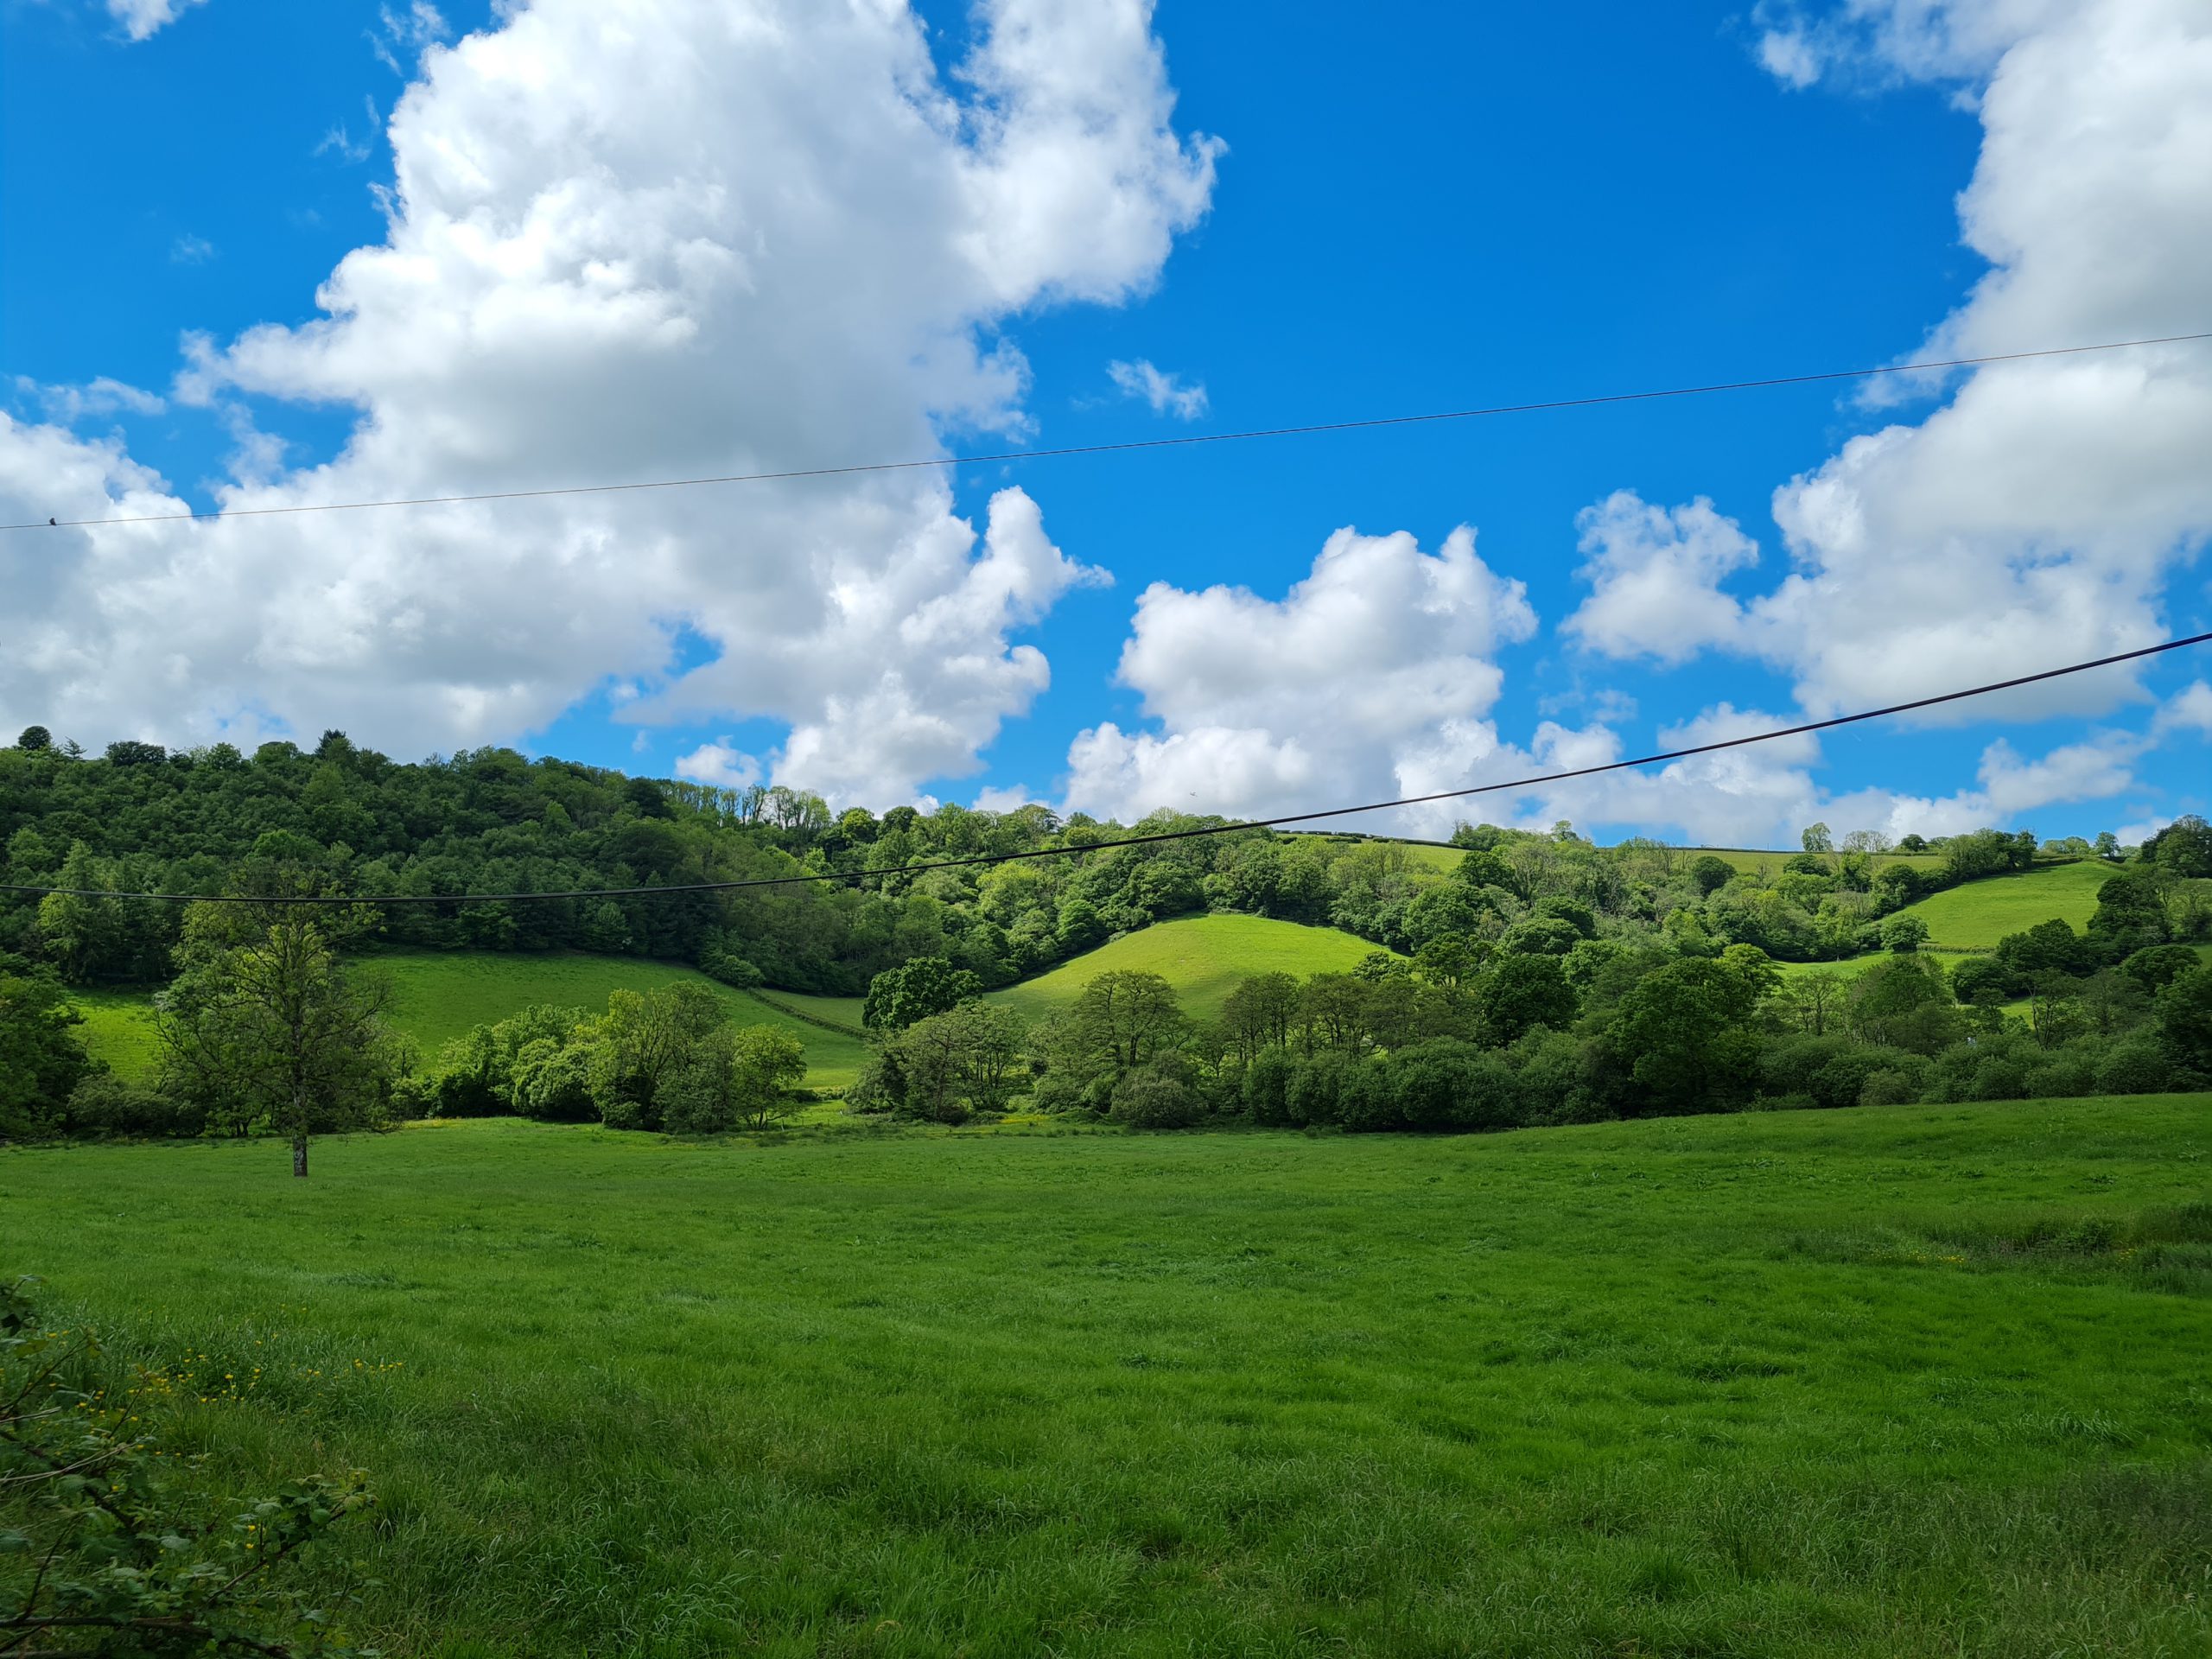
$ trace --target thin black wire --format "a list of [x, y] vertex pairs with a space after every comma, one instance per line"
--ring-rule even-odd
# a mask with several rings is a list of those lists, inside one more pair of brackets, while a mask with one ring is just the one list
[[42, 897], [55, 895], [153, 901], [325, 906], [501, 903], [628, 897], [661, 897], [912, 876], [934, 871], [1086, 854], [1276, 827], [1529, 787], [1636, 768], [1837, 728], [1960, 701], [2212, 642], [2209, 631], [2107, 657], [1879, 708], [1630, 759], [1425, 795], [1071, 845], [936, 861], [893, 869], [822, 874], [651, 887], [478, 894], [296, 895], [210, 895], [118, 892], [0, 884], [0, 891]]
[[373, 510], [792, 480], [1142, 451], [1414, 425], [1955, 369], [2025, 360], [2212, 340], [2211, 332], [1709, 384], [1414, 414], [1063, 447], [734, 474], [406, 498], [138, 515], [0, 524], [0, 532]]

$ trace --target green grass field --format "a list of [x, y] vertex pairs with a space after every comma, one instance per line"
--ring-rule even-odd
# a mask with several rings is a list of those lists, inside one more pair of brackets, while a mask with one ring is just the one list
[[117, 1355], [196, 1380], [150, 1421], [242, 1491], [307, 1466], [371, 1471], [381, 1517], [327, 1552], [375, 1578], [357, 1633], [398, 1659], [419, 1656], [2201, 1656], [2212, 1642], [2212, 1096], [1701, 1117], [1459, 1139], [856, 1132], [698, 1144], [506, 1122], [466, 1122], [319, 1143], [305, 1184], [272, 1142], [74, 1148], [0, 1154], [0, 1262], [43, 1275], [55, 1313], [96, 1321]]
[[[603, 1012], [612, 989], [649, 990], [684, 978], [709, 985], [740, 1025], [771, 1025], [791, 1031], [805, 1046], [811, 1089], [842, 1089], [855, 1080], [863, 1047], [857, 1033], [831, 1031], [792, 1016], [753, 995], [707, 980], [686, 966], [618, 957], [478, 952], [377, 953], [361, 960], [363, 969], [389, 977], [394, 991], [393, 1024], [419, 1046], [425, 1065], [435, 1068], [441, 1047], [479, 1023], [493, 1023], [536, 1003], [572, 1006]], [[87, 1021], [80, 1030], [88, 1051], [127, 1077], [149, 1072], [156, 1057], [149, 993], [75, 993]], [[858, 1001], [771, 992], [775, 1001], [819, 1019], [857, 1027]]]
[[2054, 918], [2066, 920], [2080, 931], [2095, 911], [2097, 889], [2115, 873], [2115, 867], [2099, 860], [2086, 860], [2069, 863], [2042, 865], [2018, 874], [1984, 879], [1940, 892], [1897, 912], [1916, 916], [1929, 925], [1930, 948], [1950, 950], [1993, 950], [2003, 938]]
[[[1773, 875], [1781, 874], [1789, 859], [1798, 855], [1795, 849], [1759, 849], [1689, 848], [1680, 849], [1680, 856], [1685, 862], [1708, 853], [1721, 858], [1740, 871]], [[1945, 861], [1942, 854], [1891, 854], [1874, 855], [1871, 861], [1875, 869], [1891, 864], [1906, 864], [1924, 871], [1939, 869]]]
[[1242, 977], [1279, 970], [1303, 978], [1317, 973], [1346, 971], [1378, 947], [1344, 931], [1246, 915], [1218, 914], [1162, 922], [1123, 937], [1037, 977], [991, 995], [1032, 1019], [1071, 1005], [1092, 978], [1107, 971], [1147, 971], [1161, 975], [1175, 986], [1186, 1014], [1212, 1019]]
[[1876, 951], [1839, 960], [1808, 963], [1777, 962], [1774, 965], [1785, 979], [1816, 973], [1831, 973], [1847, 979], [1854, 978], [1885, 957], [1888, 952]]
[[158, 1040], [150, 993], [141, 990], [87, 989], [73, 989], [69, 995], [84, 1019], [76, 1033], [92, 1058], [106, 1062], [116, 1075], [135, 1080], [151, 1076], [157, 1063]]

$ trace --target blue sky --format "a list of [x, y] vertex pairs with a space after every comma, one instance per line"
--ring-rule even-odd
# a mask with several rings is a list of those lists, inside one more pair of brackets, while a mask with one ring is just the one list
[[[0, 473], [10, 519], [121, 499], [123, 454], [194, 507], [626, 479], [758, 463], [807, 465], [1346, 418], [1887, 363], [1923, 350], [2016, 350], [2212, 326], [2180, 276], [2077, 267], [2037, 202], [2080, 200], [2202, 242], [2212, 184], [2132, 200], [2146, 157], [2188, 143], [2204, 19], [2171, 7], [2180, 54], [2133, 7], [2083, 5], [2040, 30], [1993, 5], [1859, 7], [1420, 7], [1386, 29], [1338, 6], [1163, 7], [1102, 47], [1031, 3], [922, 7], [938, 94], [970, 105], [945, 163], [997, 169], [972, 224], [874, 195], [902, 152], [849, 139], [836, 111], [912, 93], [861, 79], [878, 42], [728, 54], [728, 18], [774, 7], [677, 7], [631, 79], [699, 77], [712, 120], [630, 130], [604, 8], [539, 5], [546, 81], [514, 74], [490, 8], [130, 0], [4, 0], [0, 76], [0, 371], [22, 458]], [[284, 543], [250, 524], [167, 542], [108, 530], [0, 550], [25, 608], [0, 711], [98, 741], [348, 729], [402, 755], [493, 741], [668, 775], [775, 779], [881, 805], [902, 792], [1090, 807], [1286, 810], [1512, 775], [1517, 766], [1655, 747], [1662, 733], [1884, 702], [2211, 626], [2201, 562], [2212, 354], [2201, 345], [2099, 378], [2062, 366], [1928, 387], [1900, 404], [1820, 386], [1351, 435], [961, 469], [949, 502], [866, 503], [807, 486], [770, 507], [723, 490], [587, 521], [492, 510], [465, 524], [322, 514]], [[2051, 836], [2150, 823], [2208, 804], [2206, 664], [2183, 652], [2135, 677], [1933, 728], [1882, 727], [1653, 784], [1485, 805], [1480, 816], [1764, 842], [1812, 816], [1894, 833], [1993, 820]], [[456, 283], [372, 287], [353, 342], [315, 333], [319, 289], [354, 248], [446, 248], [472, 213], [509, 231], [534, 212], [530, 271], [490, 255]], [[486, 330], [595, 268], [610, 316], [649, 292], [663, 334], [471, 364]], [[927, 580], [902, 550], [955, 524], [1019, 525], [998, 493], [1019, 486], [1042, 525], [988, 605], [941, 551]], [[2143, 60], [2126, 137], [2054, 158], [2034, 134], [2118, 92], [2066, 79], [2088, 43]], [[1053, 98], [1129, 115], [1090, 158], [1102, 230], [1051, 221], [1067, 140]], [[957, 618], [920, 639], [893, 614], [810, 628], [823, 597], [878, 579], [889, 613], [944, 594]], [[476, 307], [477, 334], [447, 359], [391, 366], [447, 308]], [[1414, 540], [1347, 548], [1336, 588], [1286, 604], [1335, 531]], [[795, 179], [830, 204], [799, 222], [748, 203]], [[625, 270], [622, 214], [682, 277]], [[395, 143], [439, 170], [419, 200], [395, 190]], [[956, 278], [929, 263], [962, 235], [997, 250]], [[2131, 419], [2156, 420], [2166, 474], [2126, 441]], [[1035, 112], [991, 149], [978, 109]], [[1472, 567], [1441, 554], [1459, 525], [1473, 528]], [[926, 251], [911, 297], [898, 235]], [[1906, 435], [1878, 454], [1845, 447], [1889, 428]], [[803, 281], [774, 263], [814, 235]], [[2159, 265], [2156, 237], [2107, 256]], [[913, 369], [956, 338], [968, 362]], [[411, 135], [385, 130], [410, 86]]]

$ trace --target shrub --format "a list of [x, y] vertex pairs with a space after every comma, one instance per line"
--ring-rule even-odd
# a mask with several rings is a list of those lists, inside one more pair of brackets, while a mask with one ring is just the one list
[[131, 1408], [135, 1390], [106, 1365], [90, 1336], [51, 1332], [38, 1320], [23, 1282], [0, 1285], [0, 1644], [7, 1653], [135, 1656], [354, 1654], [323, 1606], [291, 1582], [292, 1559], [340, 1521], [365, 1512], [375, 1502], [358, 1471], [343, 1482], [308, 1476], [238, 1511], [216, 1506], [196, 1477], [200, 1460], [155, 1447]]
[[1969, 1080], [1967, 1098], [1976, 1101], [1999, 1101], [2028, 1098], [2028, 1067], [2004, 1055], [1992, 1055], [1983, 1059], [1974, 1071]]
[[1833, 1109], [1854, 1106], [1864, 1103], [1867, 1084], [1874, 1076], [1885, 1072], [1902, 1077], [1897, 1052], [1869, 1047], [1853, 1047], [1834, 1056], [1808, 1077], [1805, 1086], [1821, 1106]]
[[1895, 954], [1908, 954], [1915, 952], [1928, 940], [1929, 931], [1925, 922], [1918, 917], [1897, 913], [1880, 924], [1879, 936], [1884, 948]]
[[2196, 950], [2188, 945], [2163, 944], [2137, 950], [2124, 962], [2120, 971], [2142, 987], [2145, 992], [2153, 996], [2181, 975], [2198, 968], [2202, 960]]
[[1286, 1096], [1292, 1122], [1308, 1127], [1336, 1124], [1341, 1121], [1341, 1084], [1348, 1064], [1340, 1052], [1325, 1052], [1299, 1065], [1292, 1074]]
[[198, 1135], [205, 1125], [205, 1113], [190, 1103], [168, 1094], [103, 1073], [83, 1078], [71, 1093], [65, 1112], [67, 1134], [94, 1138], [156, 1138], [188, 1137]]
[[[1057, 1114], [1092, 1109], [1082, 1085], [1059, 1071], [1048, 1071], [1032, 1084], [1031, 1106], [1039, 1112]], [[889, 1106], [858, 1105], [856, 1110], [887, 1110]], [[849, 1103], [854, 1099], [853, 1091], [848, 1091]], [[866, 1071], [861, 1076], [866, 1082]]]
[[760, 968], [747, 958], [722, 948], [709, 946], [701, 951], [699, 964], [702, 972], [722, 983], [739, 988], [747, 988], [763, 984], [764, 976]]
[[1592, 1057], [1583, 1043], [1567, 1033], [1545, 1030], [1532, 1034], [1515, 1047], [1510, 1055], [1528, 1122], [1535, 1124], [1582, 1123], [1605, 1121], [1618, 1115], [1590, 1082]]
[[2025, 983], [1993, 957], [1970, 957], [1961, 962], [1950, 976], [1955, 996], [1961, 1004], [1981, 1005], [1999, 1004], [2025, 992]]
[[1294, 1122], [1289, 1102], [1290, 1088], [1297, 1066], [1291, 1056], [1280, 1048], [1262, 1049], [1243, 1070], [1240, 1089], [1243, 1108], [1255, 1124], [1270, 1127], [1283, 1127]]
[[1113, 1089], [1110, 1116], [1132, 1129], [1162, 1130], [1188, 1128], [1198, 1122], [1202, 1115], [1197, 1098], [1182, 1081], [1158, 1067], [1145, 1066], [1128, 1071]]
[[2107, 1094], [2158, 1093], [2173, 1087], [2173, 1068], [2167, 1055], [2155, 1037], [2148, 1033], [2136, 1033], [2119, 1039], [2107, 1047], [2095, 1069], [2095, 1091]]
[[1385, 1061], [1371, 1058], [1348, 1063], [1341, 1076], [1338, 1096], [1339, 1122], [1348, 1130], [1368, 1132], [1391, 1131], [1407, 1127], [1400, 1116], [1389, 1065]]
[[2054, 1054], [2027, 1070], [2024, 1093], [2030, 1098], [2077, 1098], [2094, 1093], [2097, 1055], [2077, 1046]]
[[1701, 895], [1708, 896], [1727, 884], [1736, 874], [1733, 865], [1715, 855], [1707, 853], [1692, 861], [1688, 870], [1688, 876]]
[[1907, 1103], [1917, 1099], [1919, 1090], [1915, 1079], [1903, 1070], [1894, 1066], [1885, 1066], [1867, 1073], [1861, 1085], [1857, 1103], [1865, 1106], [1881, 1106]]
[[1396, 1112], [1406, 1127], [1417, 1129], [1500, 1129], [1520, 1127], [1532, 1120], [1531, 1103], [1517, 1077], [1503, 1061], [1462, 1042], [1446, 1039], [1416, 1046], [1394, 1057], [1390, 1066]]
[[2158, 992], [2155, 1000], [2156, 1020], [2161, 1036], [2177, 1065], [2200, 1071], [2212, 1071], [2212, 967], [2197, 967], [2177, 976]]

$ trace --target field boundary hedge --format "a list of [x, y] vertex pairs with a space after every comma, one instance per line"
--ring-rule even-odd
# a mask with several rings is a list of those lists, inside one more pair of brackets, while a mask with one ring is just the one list
[[774, 995], [757, 987], [737, 988], [742, 995], [751, 997], [779, 1013], [804, 1023], [842, 1035], [865, 1038], [869, 1034], [863, 1027], [836, 1021], [806, 1011], [783, 1001]]

